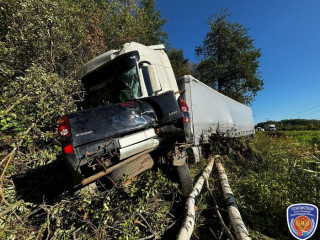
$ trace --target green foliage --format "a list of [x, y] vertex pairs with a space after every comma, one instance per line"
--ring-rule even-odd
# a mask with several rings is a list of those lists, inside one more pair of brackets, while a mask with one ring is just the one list
[[[77, 83], [69, 79], [63, 79], [54, 73], [47, 73], [44, 68], [32, 64], [30, 68], [26, 70], [26, 75], [18, 77], [8, 83], [3, 89], [2, 94], [3, 98], [0, 104], [2, 110], [0, 112], [0, 124], [2, 132], [1, 139], [13, 139], [10, 141], [6, 140], [7, 144], [13, 146], [22, 138], [24, 139], [23, 147], [19, 150], [25, 149], [26, 153], [32, 153], [43, 148], [50, 148], [57, 144], [55, 132], [58, 119], [68, 111], [75, 110], [71, 94]], [[35, 123], [32, 131], [26, 132]], [[9, 138], [6, 136], [12, 136]]]
[[96, 55], [100, 54], [111, 48], [119, 48], [124, 42], [136, 41], [148, 45], [157, 44], [166, 40], [168, 35], [161, 29], [167, 21], [161, 18], [161, 12], [155, 9], [155, 0], [131, 1], [75, 1], [69, 0], [47, 1], [35, 1], [31, 0], [14, 2], [5, 0], [3, 6], [0, 10], [5, 21], [1, 21], [1, 34], [0, 43], [2, 73], [0, 83], [6, 83], [6, 77], [13, 74], [20, 75], [33, 64], [39, 65], [51, 72], [56, 72], [62, 77], [68, 76], [75, 77], [81, 66]]
[[[17, 75], [23, 75], [26, 69], [30, 68], [31, 64], [39, 65], [51, 72], [55, 72], [63, 77], [67, 75], [74, 77], [77, 69], [86, 61], [94, 56], [90, 54], [91, 44], [85, 40], [90, 29], [88, 19], [91, 19], [93, 7], [87, 4], [84, 9], [80, 2], [59, 0], [54, 2], [50, 1], [28, 1], [5, 1], [5, 7], [1, 9], [1, 15], [6, 17], [6, 21], [4, 27], [4, 36], [1, 41], [2, 46], [0, 55], [3, 59], [6, 66]], [[7, 82], [7, 79], [1, 79], [1, 82]]]
[[[92, 194], [84, 193], [75, 197], [62, 197], [59, 201], [49, 205], [44, 203], [37, 205], [22, 201], [18, 201], [11, 210], [17, 212], [24, 225], [17, 225], [13, 224], [17, 219], [14, 214], [9, 215], [5, 223], [0, 217], [0, 233], [4, 239], [18, 239], [23, 235], [27, 238], [47, 238], [68, 239], [72, 238], [79, 239], [137, 239], [154, 234], [155, 238], [159, 238], [168, 227], [174, 220], [174, 216], [170, 213], [175, 202], [178, 191], [178, 186], [164, 176], [160, 171], [154, 172], [148, 171], [130, 185], [124, 186], [120, 184], [110, 190]], [[6, 188], [5, 195], [9, 195], [9, 188]]]
[[161, 43], [165, 43], [168, 39], [168, 34], [162, 30], [163, 26], [167, 23], [167, 20], [162, 18], [161, 15], [161, 11], [155, 9], [155, 0], [140, 0], [140, 6], [142, 10], [141, 16], [142, 15], [141, 23], [144, 23], [141, 28], [141, 24], [139, 24], [141, 29], [140, 32], [141, 30], [140, 36], [144, 36], [145, 40], [140, 43], [144, 43], [147, 45], [155, 45]]
[[290, 137], [298, 141], [303, 144], [309, 144], [312, 146], [320, 146], [320, 131], [287, 131], [285, 132], [286, 136]]
[[257, 124], [257, 127], [261, 127], [264, 128], [264, 125], [267, 124], [275, 124], [278, 131], [279, 130], [287, 131], [298, 130], [320, 130], [320, 120], [312, 119], [284, 119], [286, 120], [276, 121], [261, 122]]
[[105, 14], [106, 16], [103, 22], [103, 28], [105, 32], [105, 41], [108, 49], [118, 49], [123, 43], [134, 41], [146, 45], [153, 45], [165, 42], [168, 38], [167, 33], [162, 30], [163, 25], [166, 23], [166, 20], [161, 18], [161, 12], [155, 9], [155, 0], [147, 0], [135, 1], [131, 0], [129, 1], [112, 1], [110, 7]]
[[[237, 164], [238, 158], [224, 158], [228, 167], [228, 177], [241, 211], [246, 223], [253, 229], [272, 237], [284, 239], [289, 239], [288, 236], [286, 217], [286, 208], [291, 204], [303, 202], [318, 205], [320, 204], [318, 197], [320, 193], [319, 184], [319, 160], [319, 152], [313, 146], [306, 143], [300, 143], [282, 136], [281, 138], [270, 137], [264, 132], [259, 132], [250, 143], [250, 147], [253, 149], [254, 153], [259, 154], [260, 158], [250, 158], [246, 157], [247, 162], [241, 165]], [[275, 229], [275, 222], [277, 227]]]
[[184, 58], [183, 50], [181, 49], [177, 50], [177, 49], [172, 48], [167, 51], [167, 54], [169, 58], [171, 64], [176, 78], [178, 78], [184, 75], [191, 75], [192, 73], [192, 65], [189, 61], [189, 60]]
[[258, 91], [262, 90], [263, 86], [263, 82], [259, 74], [259, 59], [261, 55], [260, 49], [254, 48], [253, 40], [248, 34], [248, 30], [238, 23], [233, 23], [227, 20], [228, 13], [224, 11], [219, 15], [214, 15], [208, 19], [209, 30], [203, 42], [202, 46], [197, 47], [196, 54], [202, 58], [196, 70], [196, 75], [200, 80], [222, 93], [240, 102], [248, 104], [252, 103]]

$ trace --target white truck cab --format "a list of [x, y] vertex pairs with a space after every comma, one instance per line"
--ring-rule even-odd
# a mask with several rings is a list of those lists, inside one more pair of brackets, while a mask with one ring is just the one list
[[[92, 80], [92, 73], [102, 67], [115, 62], [113, 69], [127, 64], [120, 62], [122, 56], [128, 59], [128, 55], [132, 61], [129, 65], [128, 69], [124, 69], [123, 73], [128, 76], [130, 75], [129, 80], [131, 83], [129, 84], [132, 92], [130, 97], [136, 98], [137, 99], [160, 94], [169, 91], [177, 92], [178, 90], [177, 82], [171, 65], [167, 55], [164, 50], [165, 48], [163, 44], [151, 46], [147, 46], [134, 42], [124, 44], [119, 50], [111, 50], [93, 59], [83, 66], [82, 71], [82, 78], [84, 78], [90, 74]], [[116, 91], [117, 83], [110, 80], [108, 84]], [[176, 98], [178, 98], [180, 94], [176, 94]], [[116, 63], [118, 58], [120, 63]], [[114, 74], [108, 74], [111, 76]], [[117, 82], [117, 79], [113, 80]]]

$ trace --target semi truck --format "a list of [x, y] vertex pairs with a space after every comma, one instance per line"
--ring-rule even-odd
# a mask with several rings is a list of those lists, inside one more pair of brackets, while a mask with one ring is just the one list
[[182, 195], [188, 195], [192, 189], [192, 181], [186, 158], [186, 150], [191, 148], [196, 158], [200, 157], [201, 145], [206, 142], [210, 134], [220, 133], [230, 137], [247, 136], [254, 133], [254, 128], [251, 109], [221, 94], [189, 75], [176, 80], [171, 64], [166, 54], [164, 45], [147, 46], [134, 42], [123, 44], [120, 49], [109, 51], [91, 60], [82, 67], [81, 80], [86, 93], [83, 101], [78, 112], [70, 113], [60, 119], [58, 129], [64, 156], [73, 176], [75, 190], [89, 185], [105, 176], [115, 183], [125, 175], [132, 177], [152, 168], [155, 162], [170, 165], [172, 170], [177, 172], [181, 185]]
[[276, 127], [275, 124], [266, 123], [264, 126], [264, 129], [268, 131], [276, 131]]

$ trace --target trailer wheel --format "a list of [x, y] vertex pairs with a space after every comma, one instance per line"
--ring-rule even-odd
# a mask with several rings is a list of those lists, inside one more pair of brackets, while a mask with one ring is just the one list
[[122, 179], [124, 175], [126, 175], [130, 178], [131, 178], [147, 170], [152, 168], [154, 164], [154, 162], [150, 155], [148, 154], [146, 154], [138, 159], [125, 165], [122, 167], [114, 171], [109, 175], [112, 180], [112, 181], [116, 182], [121, 179]]
[[178, 174], [181, 185], [182, 195], [186, 197], [189, 196], [193, 189], [193, 183], [191, 175], [189, 168], [187, 164], [183, 164], [185, 165], [175, 167], [177, 168], [177, 170]]

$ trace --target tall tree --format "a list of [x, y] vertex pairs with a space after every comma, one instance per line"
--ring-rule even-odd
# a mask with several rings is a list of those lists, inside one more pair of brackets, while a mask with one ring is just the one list
[[261, 78], [259, 70], [259, 59], [261, 55], [260, 49], [254, 47], [253, 40], [248, 33], [248, 29], [238, 23], [228, 21], [227, 18], [229, 15], [226, 9], [219, 14], [211, 16], [208, 20], [209, 30], [204, 40], [202, 45], [196, 48], [196, 55], [202, 58], [196, 70], [196, 75], [200, 80], [222, 93], [236, 100], [246, 104], [251, 104], [255, 98], [257, 92], [263, 89], [263, 81]]
[[146, 25], [145, 29], [143, 29], [143, 32], [145, 32], [145, 35], [148, 40], [149, 44], [157, 44], [166, 42], [168, 39], [168, 34], [162, 29], [165, 23], [166, 25], [167, 21], [167, 20], [162, 18], [161, 16], [161, 12], [160, 10], [156, 10], [155, 1], [156, 0], [140, 0], [141, 7], [143, 11], [144, 15], [144, 22]]
[[118, 48], [123, 44], [127, 42], [134, 41], [147, 45], [153, 45], [166, 42], [168, 38], [167, 33], [162, 28], [167, 21], [161, 17], [161, 11], [155, 9], [155, 0], [129, 0], [125, 1], [121, 0], [115, 0], [110, 3], [111, 6], [105, 14], [104, 27], [106, 45], [108, 49], [114, 49]]
[[192, 74], [193, 70], [192, 68], [192, 64], [189, 60], [184, 58], [184, 54], [182, 49], [176, 50], [178, 49], [172, 48], [170, 48], [167, 52], [169, 58], [174, 72], [177, 78], [182, 76]]
[[[100, 43], [99, 39], [100, 35], [104, 36], [100, 31], [100, 23], [102, 16], [101, 4], [89, 1], [81, 0], [76, 2], [72, 0], [59, 0], [53, 1], [45, 0], [41, 1], [25, 0], [19, 0], [15, 1], [5, 0], [0, 10], [1, 15], [5, 21], [0, 21], [1, 32], [0, 37], [0, 54], [1, 70], [5, 69], [4, 66], [17, 76], [24, 75], [26, 70], [33, 64], [41, 66], [50, 72], [56, 72], [62, 77], [67, 75], [74, 77], [76, 72], [81, 66], [85, 62], [92, 58], [97, 54], [96, 48], [101, 48], [101, 53], [105, 51], [102, 44], [96, 47]], [[1, 81], [3, 76], [0, 70], [0, 82], [8, 82], [7, 75], [3, 77], [5, 80]], [[109, 6], [108, 2], [105, 6]]]

